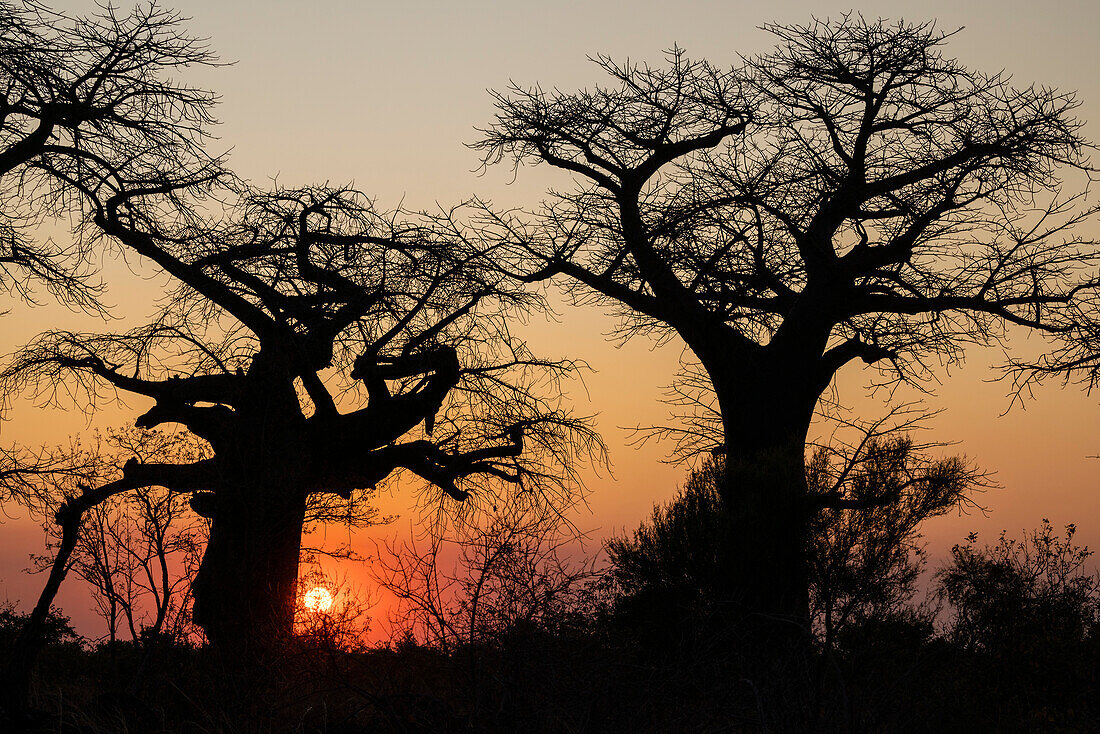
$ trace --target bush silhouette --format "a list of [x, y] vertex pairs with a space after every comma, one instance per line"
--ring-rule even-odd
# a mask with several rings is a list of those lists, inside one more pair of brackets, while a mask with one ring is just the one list
[[[911, 603], [917, 593], [917, 580], [926, 563], [919, 530], [922, 522], [959, 506], [982, 484], [982, 476], [960, 458], [929, 459], [907, 437], [875, 438], [862, 444], [859, 451], [846, 458], [822, 448], [814, 452], [806, 467], [812, 497], [830, 496], [843, 504], [822, 507], [813, 516], [806, 545], [813, 631], [830, 648], [846, 628], [889, 622], [931, 630], [931, 610], [914, 608]], [[657, 507], [631, 538], [614, 538], [607, 544], [611, 563], [610, 578], [618, 613], [647, 627], [646, 617], [654, 622], [648, 634], [661, 636], [660, 629], [695, 624], [717, 612], [714, 590], [721, 588], [723, 568], [720, 556], [724, 547], [723, 503], [719, 489], [724, 470], [721, 458], [706, 460], [669, 504]]]
[[951, 563], [937, 574], [939, 591], [954, 610], [946, 632], [955, 642], [968, 649], [1021, 653], [1027, 649], [1059, 644], [1079, 644], [1097, 635], [1100, 618], [1100, 575], [1089, 572], [1086, 564], [1093, 552], [1074, 543], [1075, 525], [1068, 525], [1060, 538], [1046, 519], [1037, 530], [1025, 533], [1022, 539], [1009, 539], [1003, 531], [995, 545], [977, 548], [977, 534], [970, 534], [965, 543], [953, 546]]

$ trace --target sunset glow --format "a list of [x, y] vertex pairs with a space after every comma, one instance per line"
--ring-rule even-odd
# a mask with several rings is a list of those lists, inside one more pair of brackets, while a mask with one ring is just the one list
[[1100, 43], [1100, 3], [906, 2], [650, 3], [265, 3], [264, 10], [219, 0], [0, 0], [0, 732], [47, 728], [175, 734], [203, 724], [213, 731], [521, 731], [525, 734], [708, 731], [1096, 731], [1100, 710], [1100, 478]]
[[329, 611], [333, 604], [334, 599], [330, 591], [323, 587], [315, 587], [307, 592], [304, 597], [304, 605], [307, 610], [313, 613], [323, 613]]

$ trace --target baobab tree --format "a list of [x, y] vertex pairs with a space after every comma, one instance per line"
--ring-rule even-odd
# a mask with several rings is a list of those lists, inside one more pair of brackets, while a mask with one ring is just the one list
[[0, 288], [28, 300], [35, 300], [34, 286], [42, 286], [64, 304], [88, 310], [101, 310], [102, 284], [95, 279], [86, 241], [63, 242], [41, 235], [44, 223], [80, 208], [79, 198], [53, 173], [81, 167], [91, 160], [108, 161], [136, 181], [156, 170], [177, 169], [182, 160], [201, 160], [215, 100], [214, 94], [173, 81], [169, 76], [191, 66], [214, 64], [215, 59], [200, 42], [183, 32], [179, 14], [150, 3], [121, 16], [109, 5], [96, 15], [73, 18], [32, 1], [0, 2], [0, 242]]
[[1015, 88], [1006, 75], [975, 72], [943, 54], [951, 35], [925, 24], [872, 22], [851, 14], [836, 21], [764, 26], [778, 41], [774, 49], [723, 71], [674, 49], [662, 68], [597, 58], [611, 85], [574, 93], [516, 86], [495, 95], [497, 115], [475, 145], [486, 162], [545, 163], [571, 174], [575, 187], [556, 190], [537, 212], [486, 213], [485, 227], [514, 245], [515, 272], [530, 281], [561, 281], [577, 302], [600, 304], [620, 316], [622, 335], [679, 336], [701, 368], [718, 407], [726, 472], [723, 503], [728, 509], [723, 597], [754, 618], [782, 619], [781, 628], [808, 627], [805, 541], [809, 520], [818, 509], [846, 498], [809, 496], [803, 470], [806, 436], [817, 401], [842, 367], [855, 361], [878, 367], [884, 382], [920, 382], [937, 364], [957, 362], [968, 344], [1002, 344], [1011, 326], [1049, 334], [1067, 333], [1095, 297], [1100, 250], [1074, 228], [1092, 214], [1080, 195], [1064, 194], [1062, 175], [1087, 170], [1090, 145], [1082, 135], [1075, 96], [1044, 87]]
[[187, 206], [185, 191], [196, 184], [133, 189], [107, 168], [72, 181], [91, 209], [88, 225], [174, 279], [158, 319], [127, 333], [100, 335], [47, 331], [17, 353], [0, 377], [6, 395], [31, 392], [49, 403], [58, 403], [60, 387], [90, 408], [123, 392], [153, 403], [135, 422], [142, 429], [176, 423], [210, 444], [212, 456], [188, 462], [129, 462], [114, 482], [82, 493], [58, 512], [59, 522], [114, 493], [151, 485], [190, 495], [192, 508], [211, 520], [209, 539], [193, 589], [193, 618], [214, 645], [225, 650], [260, 649], [291, 634], [302, 531], [310, 498], [337, 497], [349, 503], [399, 471], [421, 478], [458, 502], [514, 488], [559, 503], [570, 490], [575, 455], [601, 446], [592, 431], [556, 405], [557, 382], [574, 364], [537, 359], [509, 332], [508, 313], [536, 306], [536, 298], [515, 288], [493, 266], [493, 249], [466, 238], [451, 213], [404, 219], [396, 213], [377, 211], [369, 199], [351, 190], [326, 187], [243, 192], [236, 204], [211, 223]]

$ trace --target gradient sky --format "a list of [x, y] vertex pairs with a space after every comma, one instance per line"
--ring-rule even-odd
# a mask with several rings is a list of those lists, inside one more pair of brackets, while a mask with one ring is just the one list
[[[502, 206], [535, 204], [550, 179], [544, 171], [526, 169], [513, 185], [507, 165], [478, 176], [476, 155], [464, 147], [493, 113], [487, 89], [505, 87], [511, 80], [570, 90], [604, 81], [586, 55], [659, 61], [662, 50], [675, 44], [720, 66], [735, 63], [738, 54], [766, 50], [772, 40], [756, 27], [767, 21], [794, 22], [839, 15], [850, 6], [789, 0], [755, 3], [705, 1], [663, 2], [424, 2], [385, 3], [320, 0], [256, 4], [209, 0], [179, 0], [171, 4], [193, 20], [188, 26], [233, 66], [197, 71], [186, 80], [222, 94], [218, 145], [232, 150], [231, 167], [256, 183], [275, 176], [284, 185], [352, 182], [386, 206], [425, 208], [478, 194]], [[1100, 459], [1100, 397], [1071, 386], [1048, 385], [1023, 407], [1009, 409], [1005, 384], [988, 381], [1001, 352], [974, 350], [963, 368], [942, 373], [928, 407], [945, 409], [924, 437], [961, 442], [950, 450], [973, 457], [1003, 487], [980, 498], [991, 513], [939, 519], [925, 528], [933, 558], [941, 557], [972, 528], [991, 541], [1002, 527], [1014, 535], [1048, 517], [1056, 526], [1076, 522], [1082, 542], [1100, 547]], [[612, 451], [613, 474], [591, 477], [589, 510], [577, 522], [598, 537], [634, 527], [655, 502], [669, 498], [685, 470], [661, 464], [663, 447], [629, 448], [624, 427], [665, 422], [668, 410], [658, 400], [677, 363], [680, 347], [675, 343], [655, 351], [641, 338], [617, 350], [603, 336], [613, 323], [596, 311], [568, 311], [558, 324], [536, 325], [530, 338], [536, 353], [585, 358], [597, 371], [571, 392], [579, 413], [599, 411], [599, 424]], [[921, 2], [862, 3], [864, 16], [917, 21], [936, 19], [943, 30], [965, 27], [946, 49], [970, 68], [990, 72], [1005, 68], [1020, 86], [1037, 83], [1079, 91], [1087, 134], [1100, 139], [1100, 53], [1094, 37], [1100, 25], [1100, 4], [1092, 0], [1041, 2]], [[40, 530], [10, 520], [0, 528], [0, 596], [29, 601], [41, 580], [22, 577], [28, 553], [40, 550]], [[3, 441], [54, 442], [87, 426], [84, 417], [33, 410], [24, 404], [0, 430]], [[0, 349], [5, 353], [46, 326], [104, 328], [57, 308], [26, 309], [17, 304], [0, 304], [13, 310], [1, 320]], [[104, 264], [118, 314], [141, 318], [161, 283], [138, 284], [117, 262]], [[841, 397], [872, 417], [884, 411], [882, 399], [865, 397], [866, 375], [853, 368], [840, 377]], [[88, 604], [71, 583], [59, 601], [84, 626]], [[69, 1], [53, 6], [76, 14], [94, 9], [93, 3]], [[131, 410], [96, 418], [95, 425], [118, 425]], [[409, 519], [407, 500], [397, 496], [385, 502]], [[1035, 337], [1016, 345], [1027, 353], [1042, 349]]]

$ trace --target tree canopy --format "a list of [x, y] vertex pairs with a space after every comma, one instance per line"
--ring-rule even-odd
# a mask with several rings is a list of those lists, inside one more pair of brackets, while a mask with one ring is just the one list
[[95, 280], [88, 242], [82, 239], [62, 244], [37, 232], [50, 218], [71, 214], [79, 222], [83, 203], [67, 183], [98, 168], [109, 168], [130, 181], [153, 181], [158, 171], [175, 170], [204, 159], [215, 95], [171, 79], [172, 75], [189, 67], [217, 63], [201, 41], [183, 32], [180, 14], [149, 2], [124, 15], [105, 5], [97, 15], [72, 17], [33, 1], [0, 2], [0, 236], [6, 242], [0, 257], [0, 287], [29, 300], [36, 282], [64, 303], [84, 309], [101, 310], [102, 284]]
[[1072, 228], [1095, 211], [1083, 205], [1084, 194], [1062, 192], [1065, 170], [1087, 170], [1091, 144], [1082, 136], [1075, 95], [1044, 87], [1015, 88], [1007, 75], [975, 73], [942, 53], [953, 34], [925, 24], [870, 22], [854, 15], [835, 22], [764, 26], [778, 41], [775, 49], [723, 71], [673, 48], [665, 68], [597, 59], [612, 85], [576, 93], [518, 87], [496, 95], [498, 115], [475, 145], [486, 161], [544, 162], [574, 174], [578, 188], [558, 191], [531, 217], [502, 219], [527, 260], [540, 266], [528, 278], [564, 276], [578, 298], [596, 299], [617, 311], [627, 332], [675, 330], [705, 363], [714, 339], [731, 361], [782, 350], [797, 350], [813, 360], [818, 384], [825, 384], [839, 367], [856, 358], [886, 368], [900, 378], [920, 378], [931, 358], [958, 359], [964, 343], [997, 341], [1008, 323], [1062, 332], [1095, 286], [1096, 247]]

